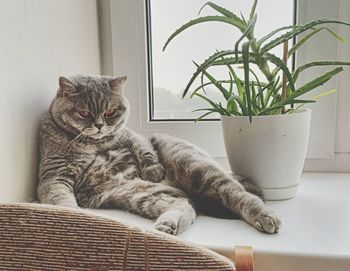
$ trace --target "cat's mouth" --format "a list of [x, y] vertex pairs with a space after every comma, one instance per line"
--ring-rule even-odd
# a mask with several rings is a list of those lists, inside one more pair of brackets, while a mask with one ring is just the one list
[[113, 133], [112, 132], [108, 130], [104, 130], [104, 131], [99, 130], [99, 131], [92, 133], [89, 135], [88, 135], [90, 138], [98, 140], [99, 139], [103, 138], [107, 136], [109, 136]]
[[111, 135], [114, 132], [110, 129], [107, 129], [107, 127], [100, 130], [95, 129], [91, 128], [84, 129], [83, 133], [88, 137], [92, 139], [98, 140], [99, 139], [103, 138], [103, 137]]
[[89, 129], [84, 129], [82, 133], [86, 134], [84, 135], [86, 136], [93, 139], [99, 139], [105, 136], [106, 133], [105, 133], [100, 130], [96, 131], [97, 130], [93, 130], [88, 128]]
[[97, 133], [90, 135], [89, 136], [94, 139], [101, 139], [105, 134], [100, 131], [97, 132]]

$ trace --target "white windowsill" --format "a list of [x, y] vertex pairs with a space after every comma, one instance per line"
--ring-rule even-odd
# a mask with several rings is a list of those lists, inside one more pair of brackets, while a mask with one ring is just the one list
[[[218, 219], [205, 216], [199, 216], [196, 221], [185, 233], [181, 234], [179, 238], [207, 247], [228, 256], [232, 256], [234, 245], [248, 245], [254, 247], [256, 271], [270, 270], [299, 271], [334, 270], [341, 271], [349, 270], [350, 262], [350, 199], [349, 195], [350, 187], [350, 174], [322, 173], [304, 173], [301, 180], [301, 185], [297, 195], [294, 199], [283, 201], [267, 202], [267, 205], [274, 209], [282, 218], [284, 223], [279, 233], [275, 235], [264, 234], [257, 231], [241, 220]], [[134, 225], [144, 229], [152, 229], [152, 221], [125, 212], [114, 210], [90, 210], [97, 214], [102, 214], [126, 223]]]

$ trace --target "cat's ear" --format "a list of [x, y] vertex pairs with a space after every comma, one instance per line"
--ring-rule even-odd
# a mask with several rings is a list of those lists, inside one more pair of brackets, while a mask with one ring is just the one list
[[114, 78], [108, 81], [108, 83], [111, 89], [117, 93], [120, 94], [122, 94], [127, 80], [127, 76], [124, 76], [120, 77]]
[[61, 96], [75, 96], [79, 94], [76, 87], [73, 82], [66, 78], [67, 77], [60, 76], [59, 79], [59, 89], [58, 94]]

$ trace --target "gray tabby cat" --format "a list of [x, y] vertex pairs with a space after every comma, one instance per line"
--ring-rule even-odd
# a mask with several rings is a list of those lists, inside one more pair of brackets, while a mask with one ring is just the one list
[[39, 152], [40, 156], [38, 196], [42, 203], [73, 207], [96, 208], [119, 208], [155, 220], [155, 229], [175, 235], [182, 232], [194, 222], [198, 208], [196, 198], [211, 200], [237, 214], [252, 226], [263, 232], [272, 233], [278, 232], [281, 221], [271, 210], [266, 207], [260, 198], [246, 191], [244, 186], [256, 189], [252, 184], [240, 182], [222, 168], [206, 153], [190, 143], [165, 135], [155, 135], [149, 140], [133, 132], [125, 127], [129, 113], [130, 105], [123, 95], [123, 89], [126, 82], [126, 77], [111, 78], [107, 77], [76, 76], [69, 79], [63, 77], [59, 77], [59, 89], [48, 111], [41, 120]]

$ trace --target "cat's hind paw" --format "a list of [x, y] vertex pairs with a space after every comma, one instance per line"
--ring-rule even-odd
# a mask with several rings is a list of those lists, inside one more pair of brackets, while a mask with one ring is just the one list
[[282, 222], [280, 218], [272, 211], [269, 210], [265, 211], [267, 210], [263, 211], [256, 217], [255, 222], [253, 226], [257, 229], [262, 232], [273, 234], [278, 232], [281, 226]]
[[142, 179], [150, 181], [156, 183], [162, 180], [164, 177], [165, 170], [163, 166], [159, 163], [146, 167], [141, 170], [141, 177]]

